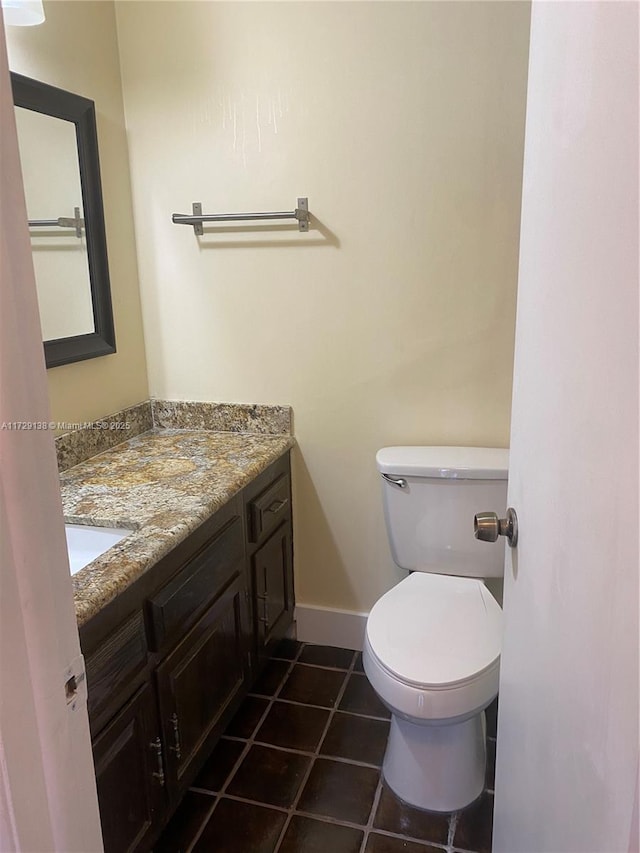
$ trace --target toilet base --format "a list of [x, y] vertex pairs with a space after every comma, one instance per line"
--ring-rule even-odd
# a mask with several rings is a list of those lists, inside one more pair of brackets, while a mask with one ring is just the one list
[[408, 804], [421, 809], [439, 812], [452, 812], [467, 806], [480, 795], [484, 787], [486, 764], [486, 731], [485, 714], [483, 710], [469, 720], [451, 725], [418, 725], [393, 714], [383, 768], [385, 781], [397, 796]]

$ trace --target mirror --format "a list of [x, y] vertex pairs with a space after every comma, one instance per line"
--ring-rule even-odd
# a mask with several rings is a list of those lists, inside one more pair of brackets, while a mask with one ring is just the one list
[[105, 233], [94, 101], [15, 73], [11, 72], [13, 95], [42, 327], [47, 368], [116, 352]]

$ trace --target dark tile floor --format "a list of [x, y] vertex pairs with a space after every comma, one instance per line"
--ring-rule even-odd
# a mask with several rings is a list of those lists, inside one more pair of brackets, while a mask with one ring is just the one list
[[495, 704], [487, 709], [488, 757], [486, 788], [479, 800], [460, 812], [443, 815], [415, 810], [398, 800], [380, 778], [389, 725], [389, 713], [371, 689], [362, 669], [361, 654], [350, 650], [304, 644], [285, 639], [244, 702], [156, 846], [153, 853], [373, 853], [438, 853], [460, 851], [491, 853], [495, 748]]

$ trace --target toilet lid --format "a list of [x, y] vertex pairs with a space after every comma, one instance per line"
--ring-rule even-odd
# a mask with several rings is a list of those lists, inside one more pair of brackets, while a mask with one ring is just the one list
[[415, 572], [384, 595], [374, 606], [367, 620], [367, 636], [371, 649], [382, 665], [399, 679], [414, 685], [436, 687], [471, 681], [496, 662], [501, 652], [502, 610], [481, 580]]

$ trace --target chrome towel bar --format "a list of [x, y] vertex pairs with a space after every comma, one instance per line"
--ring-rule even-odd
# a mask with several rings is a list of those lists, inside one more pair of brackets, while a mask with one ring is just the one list
[[172, 214], [172, 223], [190, 225], [194, 228], [194, 233], [198, 236], [203, 236], [203, 222], [232, 222], [254, 220], [271, 220], [294, 219], [298, 220], [298, 229], [302, 232], [308, 232], [310, 217], [308, 207], [308, 198], [297, 198], [297, 206], [295, 210], [289, 211], [254, 213], [202, 214], [202, 203], [192, 203], [192, 214]]
[[73, 228], [78, 238], [82, 238], [82, 229], [85, 225], [85, 221], [80, 215], [80, 208], [74, 207], [74, 217], [60, 217], [56, 219], [49, 219], [29, 220], [28, 224], [30, 228], [37, 227], [50, 227]]

